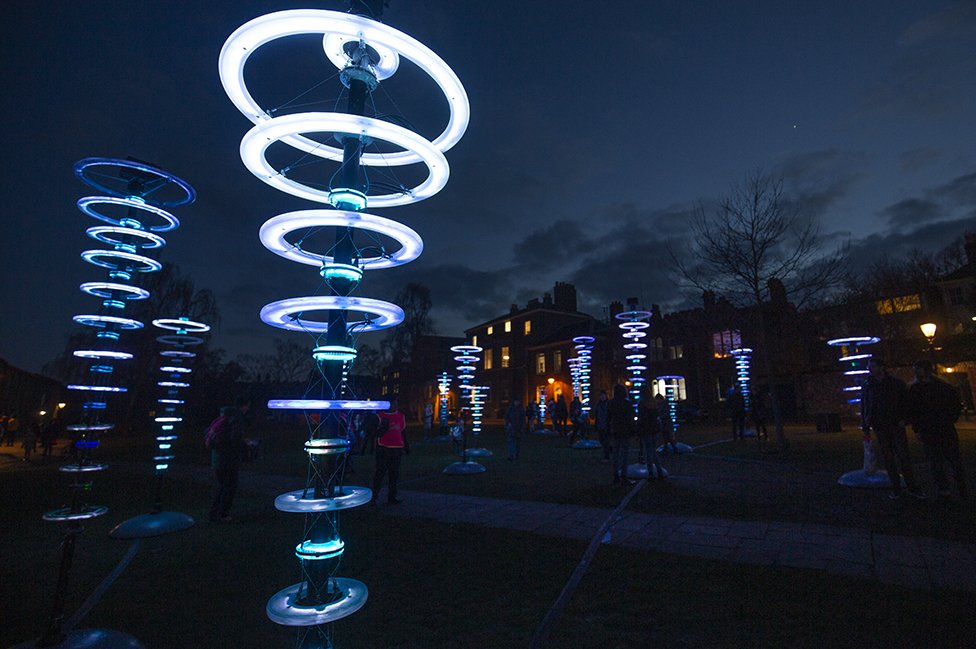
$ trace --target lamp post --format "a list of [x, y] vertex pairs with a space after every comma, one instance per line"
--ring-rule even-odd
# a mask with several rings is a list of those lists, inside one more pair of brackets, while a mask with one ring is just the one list
[[920, 325], [920, 329], [927, 341], [927, 352], [931, 360], [934, 360], [934, 340], [937, 329], [937, 325], [931, 322], [927, 322]]

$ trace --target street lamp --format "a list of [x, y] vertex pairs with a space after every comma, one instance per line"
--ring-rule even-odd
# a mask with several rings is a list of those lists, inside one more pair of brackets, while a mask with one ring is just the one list
[[930, 357], [934, 355], [934, 348], [933, 344], [937, 329], [937, 325], [931, 322], [927, 322], [920, 325], [920, 329], [927, 340], [927, 351]]

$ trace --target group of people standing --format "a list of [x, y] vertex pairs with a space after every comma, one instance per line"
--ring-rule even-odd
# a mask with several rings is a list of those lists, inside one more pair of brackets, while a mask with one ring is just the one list
[[54, 417], [45, 421], [34, 419], [25, 426], [21, 426], [20, 419], [12, 416], [0, 415], [0, 437], [8, 448], [14, 445], [19, 434], [24, 434], [20, 444], [23, 451], [22, 460], [29, 463], [40, 444], [42, 459], [47, 460], [53, 455], [53, 449], [60, 437], [64, 436], [65, 432], [62, 420], [58, 417]]
[[645, 387], [641, 392], [636, 405], [631, 402], [626, 387], [620, 384], [613, 386], [613, 399], [609, 399], [605, 390], [601, 392], [594, 411], [596, 428], [603, 448], [605, 460], [612, 460], [614, 485], [628, 482], [627, 475], [628, 456], [632, 440], [636, 438], [640, 450], [640, 454], [647, 466], [649, 478], [663, 479], [665, 474], [657, 452], [658, 438], [662, 440], [665, 451], [677, 453], [674, 428], [666, 402], [662, 395], [652, 396], [649, 388]]

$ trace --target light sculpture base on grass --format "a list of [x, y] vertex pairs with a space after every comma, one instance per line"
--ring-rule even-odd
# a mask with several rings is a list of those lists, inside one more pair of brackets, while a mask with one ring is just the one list
[[444, 474], [455, 475], [466, 475], [486, 472], [486, 468], [482, 465], [472, 460], [453, 462], [442, 470]]

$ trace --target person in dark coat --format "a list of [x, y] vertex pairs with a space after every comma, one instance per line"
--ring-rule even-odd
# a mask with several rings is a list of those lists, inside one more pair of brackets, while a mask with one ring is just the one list
[[745, 431], [746, 411], [744, 397], [739, 389], [738, 385], [734, 385], [727, 393], [726, 402], [731, 421], [733, 441], [743, 440]]
[[553, 421], [554, 427], [558, 433], [563, 437], [566, 433], [567, 422], [568, 416], [568, 407], [562, 394], [560, 394], [555, 402], [553, 410]]
[[768, 410], [767, 405], [768, 394], [765, 388], [761, 388], [754, 393], [750, 403], [750, 414], [756, 434], [757, 439], [768, 439], [768, 433], [766, 423]]
[[579, 436], [583, 429], [583, 416], [582, 403], [578, 396], [575, 395], [569, 406], [569, 414], [572, 425], [572, 441], [575, 441]]
[[604, 461], [608, 461], [611, 459], [612, 445], [610, 440], [609, 425], [609, 400], [606, 391], [601, 391], [594, 411], [595, 425], [597, 432], [599, 441], [602, 445], [604, 456]]
[[627, 390], [623, 385], [618, 384], [613, 387], [613, 397], [609, 405], [609, 431], [614, 444], [613, 465], [613, 484], [619, 484], [626, 481], [626, 471], [630, 440], [636, 433], [635, 410], [628, 397]]
[[946, 471], [947, 464], [952, 468], [959, 497], [965, 499], [967, 495], [965, 476], [960, 454], [958, 435], [954, 425], [963, 410], [959, 395], [955, 388], [936, 378], [931, 361], [921, 359], [913, 365], [916, 381], [908, 390], [908, 416], [916, 434], [924, 446], [926, 454], [931, 461], [933, 477], [941, 499], [948, 499], [950, 492]]
[[519, 398], [515, 397], [507, 410], [505, 418], [505, 428], [507, 440], [508, 452], [508, 459], [513, 460], [517, 459], [519, 455], [521, 437], [526, 420], [526, 412]]
[[648, 477], [656, 479], [664, 479], [664, 474], [656, 449], [658, 435], [661, 431], [660, 419], [658, 409], [658, 403], [651, 395], [649, 387], [644, 387], [641, 392], [640, 398], [638, 403], [636, 427], [642, 454], [648, 471]]
[[918, 499], [925, 499], [924, 493], [917, 484], [914, 477], [905, 428], [908, 412], [908, 389], [903, 381], [888, 374], [884, 361], [879, 358], [872, 358], [869, 363], [870, 376], [862, 387], [861, 404], [862, 430], [866, 433], [874, 431], [892, 487], [891, 498], [898, 499], [902, 492], [900, 475], [904, 477], [908, 494]]
[[247, 451], [244, 435], [245, 423], [245, 416], [250, 406], [250, 402], [242, 401], [235, 407], [225, 407], [221, 409], [221, 415], [224, 419], [220, 431], [214, 437], [211, 449], [211, 461], [215, 478], [215, 493], [208, 519], [212, 522], [231, 522], [230, 511], [238, 486], [240, 465]]

